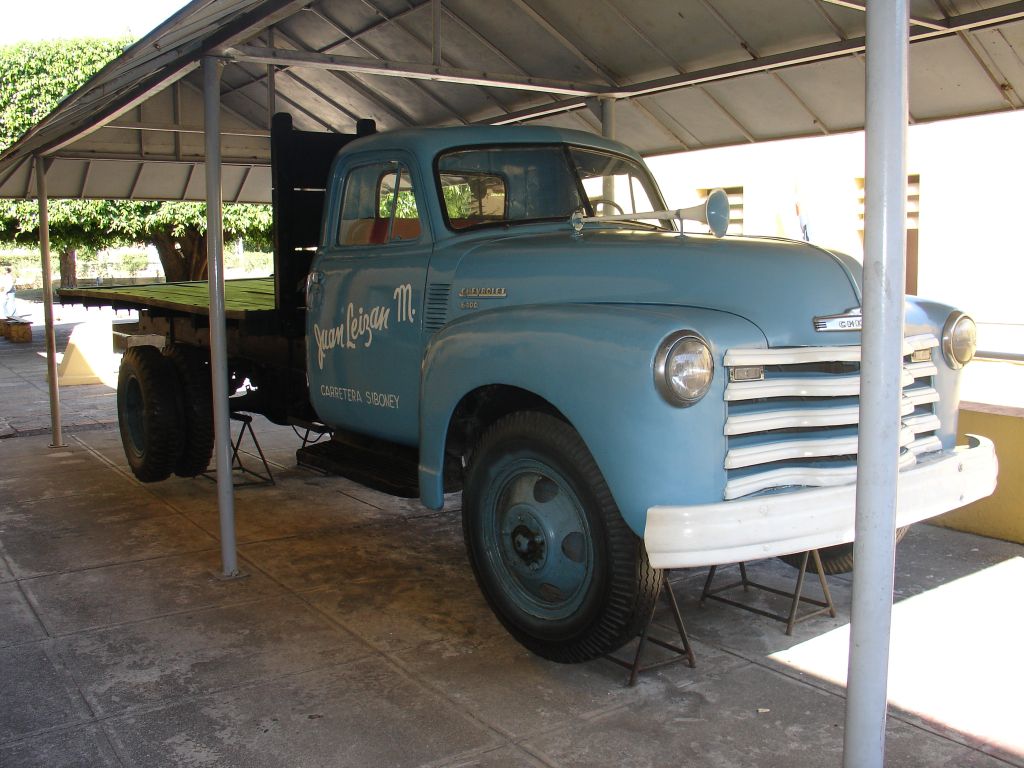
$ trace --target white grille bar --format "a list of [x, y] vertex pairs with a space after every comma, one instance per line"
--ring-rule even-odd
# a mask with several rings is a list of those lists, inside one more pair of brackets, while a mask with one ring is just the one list
[[940, 398], [939, 393], [932, 387], [924, 387], [911, 390], [903, 390], [903, 398], [910, 401], [916, 407], [933, 403], [938, 402]]
[[[724, 465], [726, 469], [733, 469], [788, 460], [853, 455], [858, 453], [858, 435], [826, 438], [816, 437], [775, 441], [758, 445], [730, 449], [727, 453]], [[911, 428], [905, 427], [900, 430], [900, 447], [906, 447], [915, 441], [915, 433]]]
[[[724, 398], [728, 402], [781, 397], [838, 397], [860, 395], [860, 374], [855, 375], [778, 378], [744, 382], [730, 382], [726, 388]], [[901, 386], [906, 387], [914, 383], [914, 377], [905, 367], [902, 375]]]
[[[772, 488], [787, 486], [837, 486], [851, 483], [856, 480], [856, 465], [840, 467], [783, 467], [728, 480], [725, 487], [724, 499], [729, 500]], [[901, 471], [916, 464], [916, 454], [908, 450], [901, 452], [899, 459], [899, 467]]]
[[924, 432], [935, 431], [941, 429], [941, 421], [937, 416], [931, 413], [927, 413], [914, 416], [906, 417], [902, 419], [904, 426], [909, 427], [916, 435]]
[[933, 435], [918, 439], [909, 445], [908, 449], [916, 455], [941, 450], [942, 446], [941, 442], [938, 437]]
[[[844, 346], [788, 347], [765, 349], [730, 349], [725, 353], [724, 362], [726, 367], [768, 365], [787, 365], [826, 362], [860, 362], [862, 348], [858, 345]], [[920, 334], [904, 338], [902, 354], [907, 356], [918, 350], [939, 347], [939, 340], [933, 334]]]
[[[855, 425], [859, 423], [859, 405], [838, 407], [777, 409], [746, 414], [730, 415], [725, 424], [725, 435], [732, 436], [784, 429], [809, 428]], [[911, 401], [904, 397], [901, 401], [901, 416], [907, 416], [913, 413], [915, 407]]]

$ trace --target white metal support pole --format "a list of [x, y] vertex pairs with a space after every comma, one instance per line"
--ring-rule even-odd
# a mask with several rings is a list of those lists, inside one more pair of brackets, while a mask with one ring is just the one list
[[224, 579], [238, 576], [235, 529], [228, 377], [223, 266], [223, 225], [221, 167], [220, 104], [220, 83], [222, 62], [208, 55], [203, 60], [203, 81], [206, 173], [208, 282], [210, 306], [209, 321], [215, 440], [216, 469], [223, 572]]
[[34, 159], [35, 164], [40, 224], [39, 232], [43, 288], [46, 353], [52, 440], [51, 447], [63, 447], [61, 416], [57, 370], [55, 335], [53, 316], [53, 297], [48, 216], [48, 201], [46, 183], [46, 161], [37, 154]]
[[616, 121], [616, 114], [617, 100], [610, 98], [604, 98], [600, 99], [601, 109], [602, 136], [609, 139], [615, 139], [617, 130]]
[[[606, 138], [614, 140], [616, 138], [617, 128], [616, 120], [617, 116], [617, 100], [609, 98], [600, 99], [601, 113], [602, 136]], [[602, 194], [605, 199], [615, 201], [614, 179], [609, 177], [605, 177], [603, 184]], [[604, 213], [615, 213], [615, 210], [611, 210]]]
[[882, 768], [884, 762], [888, 671], [893, 586], [895, 521], [898, 475], [902, 349], [904, 321], [906, 130], [908, 115], [908, 34], [909, 14], [907, 0], [867, 3], [866, 195], [863, 319], [858, 472], [854, 555], [855, 561], [843, 761], [844, 768]]

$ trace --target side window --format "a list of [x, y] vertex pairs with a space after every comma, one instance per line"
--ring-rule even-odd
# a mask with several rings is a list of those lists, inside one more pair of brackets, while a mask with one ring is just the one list
[[420, 236], [421, 228], [411, 176], [406, 166], [392, 162], [376, 162], [352, 168], [347, 175], [342, 199], [341, 214], [338, 232], [338, 244], [347, 246], [376, 245], [405, 240], [415, 240]]

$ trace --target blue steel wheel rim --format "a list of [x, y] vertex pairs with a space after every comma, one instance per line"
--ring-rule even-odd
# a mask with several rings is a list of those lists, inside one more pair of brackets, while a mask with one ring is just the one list
[[572, 617], [583, 604], [593, 577], [595, 558], [590, 525], [579, 499], [563, 476], [545, 463], [528, 457], [511, 461], [500, 468], [485, 497], [485, 521], [482, 529], [484, 550], [491, 570], [504, 594], [518, 610], [540, 619], [559, 620]]

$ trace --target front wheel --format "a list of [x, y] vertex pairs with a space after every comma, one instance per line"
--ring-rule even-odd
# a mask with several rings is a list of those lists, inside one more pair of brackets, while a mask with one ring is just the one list
[[517, 640], [536, 654], [557, 662], [581, 662], [601, 656], [620, 647], [638, 634], [649, 614], [661, 584], [661, 573], [650, 567], [641, 540], [626, 526], [594, 461], [579, 435], [566, 423], [546, 414], [528, 412], [506, 416], [490, 428], [474, 452], [465, 481], [463, 521], [468, 552], [479, 586], [497, 617]]

